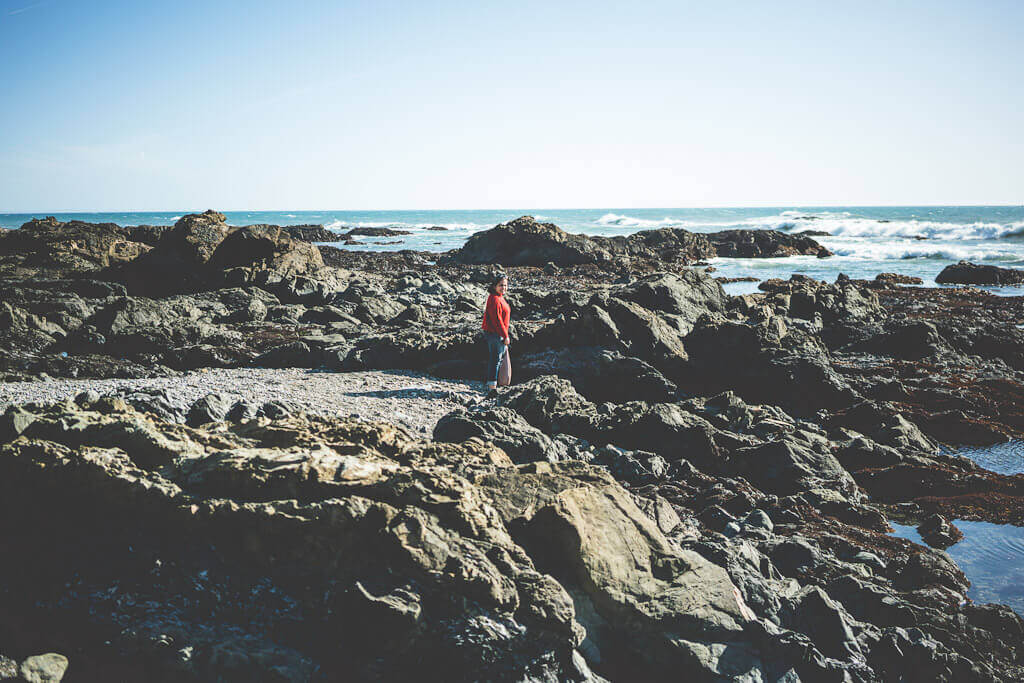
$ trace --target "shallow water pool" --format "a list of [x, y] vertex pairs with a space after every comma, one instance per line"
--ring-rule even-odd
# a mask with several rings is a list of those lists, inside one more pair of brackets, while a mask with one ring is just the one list
[[[1008, 605], [1024, 617], [1024, 527], [960, 520], [954, 520], [954, 524], [964, 533], [964, 539], [945, 550], [965, 574], [972, 583], [967, 596], [979, 603], [995, 602]], [[894, 535], [926, 546], [915, 527], [889, 522], [896, 530]]]
[[965, 446], [957, 449], [955, 453], [969, 458], [982, 467], [996, 473], [1008, 475], [1024, 473], [1024, 440], [1017, 439], [994, 445], [981, 447]]

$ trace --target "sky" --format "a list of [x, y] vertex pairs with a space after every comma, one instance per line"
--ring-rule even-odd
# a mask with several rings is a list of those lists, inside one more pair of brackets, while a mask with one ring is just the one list
[[1024, 204], [1024, 1], [696, 2], [532, 2], [353, 2], [0, 0], [0, 212], [220, 209], [300, 210], [988, 204]]

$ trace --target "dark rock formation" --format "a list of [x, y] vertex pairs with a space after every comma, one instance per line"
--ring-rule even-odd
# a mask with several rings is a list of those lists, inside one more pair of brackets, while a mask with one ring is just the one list
[[[12, 406], [0, 423], [0, 558], [0, 626], [0, 672], [50, 649], [68, 654], [79, 680], [367, 680], [431, 676], [454, 680], [666, 680], [685, 672], [698, 680], [1022, 680], [1024, 622], [1005, 607], [967, 600], [967, 579], [944, 553], [891, 536], [887, 518], [915, 525], [936, 546], [956, 540], [952, 518], [1024, 525], [1024, 477], [998, 475], [936, 448], [939, 443], [988, 443], [1024, 434], [1024, 297], [994, 297], [977, 289], [904, 287], [898, 278], [764, 281], [759, 292], [731, 298], [703, 271], [677, 267], [711, 248], [705, 237], [670, 229], [611, 239], [579, 238], [522, 218], [495, 235], [519, 234], [532, 265], [510, 266], [514, 386], [450, 414], [437, 424], [432, 442], [416, 441], [391, 427], [300, 416], [292, 406], [213, 395], [179, 404], [166, 391], [125, 391], [112, 399], [86, 390], [69, 404]], [[373, 253], [315, 248], [276, 226], [229, 227], [213, 212], [158, 230], [96, 226], [37, 228], [55, 247], [0, 252], [0, 372], [6, 381], [59, 376], [144, 376], [212, 366], [320, 366], [336, 370], [410, 368], [453, 377], [480, 378], [486, 354], [478, 336], [485, 286], [498, 268], [417, 252]], [[107, 247], [123, 239], [140, 247], [126, 262]], [[67, 234], [93, 230], [98, 238], [72, 247]]]
[[961, 261], [956, 264], [946, 266], [936, 277], [936, 282], [942, 284], [1012, 285], [1024, 283], [1024, 270], [985, 265], [974, 264], [967, 261]]
[[324, 263], [316, 246], [290, 238], [287, 229], [279, 226], [257, 225], [234, 228], [226, 224], [223, 214], [208, 211], [202, 214], [190, 214], [179, 220], [174, 227], [165, 230], [156, 246], [139, 258], [111, 270], [106, 277], [125, 282], [132, 292], [153, 296], [163, 296], [231, 285], [260, 284], [281, 284], [281, 290], [299, 290], [309, 285], [295, 284], [295, 278], [316, 278], [322, 274]]
[[472, 235], [463, 246], [452, 254], [452, 259], [458, 263], [473, 264], [530, 265], [541, 266], [550, 262], [560, 266], [605, 262], [612, 259], [612, 253], [592, 238], [565, 232], [553, 224], [537, 222], [532, 216], [524, 216], [515, 220]]
[[875, 281], [880, 283], [893, 284], [898, 284], [919, 285], [923, 284], [923, 280], [919, 277], [906, 275], [897, 273], [880, 273], [875, 276]]
[[549, 263], [561, 267], [584, 264], [598, 264], [607, 267], [616, 262], [658, 264], [662, 266], [691, 264], [713, 256], [752, 257], [775, 257], [803, 254], [830, 256], [830, 252], [812, 239], [767, 230], [737, 230], [706, 234], [692, 233], [682, 229], [667, 228], [639, 232], [632, 235], [606, 238], [567, 233], [552, 224], [539, 223], [529, 215], [473, 235], [464, 246], [446, 257], [457, 263], [543, 266]]
[[0, 270], [0, 274], [22, 277], [43, 273], [51, 277], [61, 277], [70, 273], [94, 272], [115, 264], [130, 261], [149, 250], [150, 245], [134, 236], [131, 230], [112, 224], [92, 224], [79, 221], [61, 222], [52, 217], [28, 221], [20, 229], [0, 232], [0, 252], [4, 257]]
[[728, 230], [704, 235], [712, 244], [717, 255], [723, 257], [756, 258], [771, 258], [798, 255], [813, 255], [824, 258], [833, 255], [830, 251], [805, 234], [788, 234], [773, 230]]
[[342, 234], [346, 237], [360, 236], [383, 237], [398, 236], [412, 234], [410, 231], [393, 228], [369, 227], [355, 227]]
[[927, 518], [918, 525], [917, 529], [924, 541], [934, 548], [946, 548], [963, 539], [963, 533], [945, 518], [935, 513]]
[[295, 240], [310, 242], [330, 242], [343, 241], [342, 237], [338, 234], [327, 229], [322, 225], [303, 224], [299, 225], [281, 226], [281, 229], [288, 234], [288, 236]]
[[[19, 647], [29, 646], [44, 633], [78, 651], [75, 668], [85, 678], [98, 669], [117, 680], [145, 667], [153, 680], [255, 680], [274, 674], [287, 680], [404, 679], [427, 667], [452, 681], [532, 676], [594, 680], [585, 661], [623, 661], [664, 676], [684, 663], [709, 675], [726, 665], [717, 653], [730, 646], [744, 649], [743, 671], [760, 672], [760, 636], [747, 626], [753, 618], [726, 571], [695, 552], [676, 545], [603, 469], [575, 463], [516, 468], [503, 451], [472, 439], [463, 445], [415, 442], [394, 427], [296, 417], [273, 423], [245, 422], [212, 434], [154, 420], [115, 401], [103, 400], [83, 408], [42, 409], [18, 440], [0, 448], [0, 545], [18, 548], [22, 561], [0, 567], [5, 610], [0, 616], [0, 634], [16, 629]], [[46, 625], [56, 618], [78, 620], [80, 626], [55, 632]]]

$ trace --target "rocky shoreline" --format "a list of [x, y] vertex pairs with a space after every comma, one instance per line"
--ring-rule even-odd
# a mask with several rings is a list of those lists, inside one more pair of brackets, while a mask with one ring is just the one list
[[[974, 289], [909, 287], [897, 273], [866, 281], [767, 280], [756, 294], [729, 297], [699, 264], [712, 256], [830, 255], [813, 238], [758, 230], [701, 235], [668, 228], [613, 239], [573, 235], [526, 217], [478, 234], [449, 254], [352, 252], [317, 246], [317, 227], [227, 226], [222, 214], [206, 211], [162, 229], [38, 220], [0, 237], [0, 367], [10, 404], [0, 421], [0, 557], [0, 628], [0, 666], [48, 651], [67, 655], [67, 680], [657, 680], [675, 680], [682, 670], [696, 680], [899, 680], [1006, 681], [1024, 679], [1024, 619], [1005, 606], [971, 602], [966, 577], [941, 549], [957, 537], [953, 518], [1024, 525], [1024, 476], [1004, 476], [940, 451], [939, 444], [990, 444], [1024, 434], [1024, 300]], [[486, 282], [500, 267], [511, 277], [515, 384], [490, 396], [475, 392], [484, 357], [477, 335]], [[244, 389], [275, 374], [318, 387], [305, 402], [281, 385]], [[920, 526], [928, 548], [891, 535], [890, 518]], [[377, 408], [349, 410], [358, 381], [395, 382], [368, 387]], [[32, 393], [53, 379], [107, 383], [63, 385], [59, 395]], [[424, 412], [410, 420], [393, 412], [413, 403]], [[394, 397], [417, 384], [425, 394]]]

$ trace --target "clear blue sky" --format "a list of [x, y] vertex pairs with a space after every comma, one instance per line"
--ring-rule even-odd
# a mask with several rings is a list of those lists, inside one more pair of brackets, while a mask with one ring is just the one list
[[959, 2], [706, 2], [349, 2], [0, 0], [0, 212], [51, 210], [300, 209], [712, 206], [747, 205], [1024, 203], [1024, 1]]

